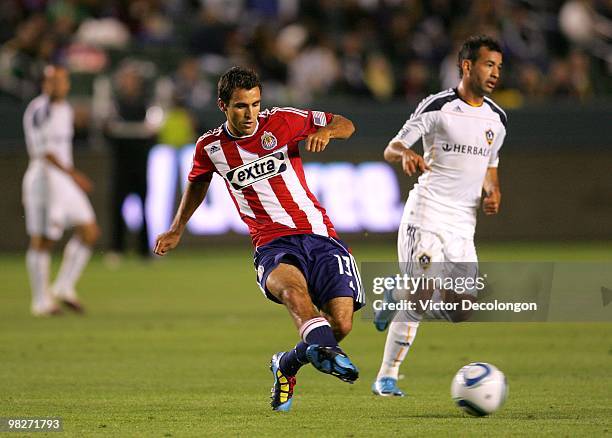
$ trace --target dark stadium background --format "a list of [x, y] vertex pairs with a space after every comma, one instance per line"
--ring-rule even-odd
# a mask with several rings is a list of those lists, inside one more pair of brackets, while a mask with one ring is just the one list
[[[104, 231], [109, 230], [109, 150], [101, 132], [105, 112], [99, 108], [108, 96], [99, 90], [112, 83], [112, 76], [120, 64], [134, 60], [143, 69], [153, 102], [169, 112], [179, 105], [190, 112], [196, 124], [188, 142], [224, 121], [215, 105], [217, 76], [233, 64], [253, 66], [260, 74], [265, 87], [263, 106], [288, 105], [337, 112], [354, 120], [358, 132], [347, 142], [334, 142], [323, 155], [303, 154], [305, 161], [380, 161], [387, 141], [395, 134], [421, 98], [444, 87], [456, 85], [456, 47], [469, 33], [486, 32], [501, 39], [505, 54], [501, 85], [493, 97], [509, 114], [508, 134], [503, 149], [500, 171], [503, 193], [503, 214], [479, 222], [477, 238], [489, 240], [508, 239], [565, 240], [610, 238], [612, 183], [610, 172], [612, 134], [609, 128], [611, 109], [611, 52], [609, 40], [599, 34], [612, 26], [609, 2], [601, 1], [356, 1], [171, 1], [141, 0], [129, 2], [88, 0], [36, 1], [7, 0], [0, 6], [0, 111], [3, 120], [0, 135], [0, 183], [5, 187], [0, 222], [3, 231], [0, 249], [19, 250], [26, 245], [20, 200], [20, 179], [27, 165], [21, 123], [24, 106], [37, 93], [42, 64], [49, 61], [64, 63], [72, 70], [73, 88], [71, 99], [77, 114], [76, 165], [90, 173], [97, 187], [92, 199]], [[397, 174], [397, 181], [404, 199], [414, 180]], [[393, 233], [369, 234], [367, 238], [393, 240]], [[188, 239], [188, 243], [206, 244], [201, 240]], [[230, 236], [229, 241], [247, 242]], [[104, 238], [99, 248], [108, 246]]]

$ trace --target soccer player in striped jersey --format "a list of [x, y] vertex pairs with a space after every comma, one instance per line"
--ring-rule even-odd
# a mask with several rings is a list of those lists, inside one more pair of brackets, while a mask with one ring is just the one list
[[[64, 67], [51, 65], [44, 68], [43, 93], [30, 102], [24, 114], [23, 125], [30, 162], [24, 177], [22, 195], [25, 212], [27, 233], [31, 237], [26, 259], [32, 294], [31, 313], [36, 316], [46, 316], [60, 313], [56, 300], [61, 302], [73, 311], [82, 312], [83, 308], [77, 296], [75, 286], [90, 257], [92, 247], [99, 237], [99, 230], [92, 206], [85, 192], [90, 191], [92, 187], [90, 180], [82, 173], [74, 168], [72, 150], [73, 124], [73, 111], [66, 99], [70, 86], [69, 72]], [[66, 227], [74, 227], [76, 232], [66, 245], [60, 270], [53, 285], [49, 285], [51, 249], [56, 241], [60, 239]]]
[[[499, 212], [501, 195], [497, 172], [499, 151], [506, 135], [506, 113], [488, 97], [499, 81], [502, 65], [501, 48], [496, 41], [486, 36], [474, 36], [467, 39], [460, 50], [458, 58], [461, 80], [457, 88], [443, 91], [424, 99], [383, 152], [387, 162], [400, 163], [406, 175], [423, 172], [408, 196], [398, 234], [398, 256], [401, 271], [413, 277], [438, 275], [448, 269], [456, 271], [459, 264], [472, 276], [477, 268], [477, 256], [473, 240], [477, 210], [484, 190], [482, 204], [485, 214], [493, 215]], [[384, 396], [404, 396], [403, 392], [397, 387], [399, 368], [414, 340], [424, 309], [413, 311], [398, 311], [389, 326], [388, 320], [394, 315], [381, 311], [375, 315], [375, 325], [380, 331], [389, 328], [382, 364], [372, 388], [374, 394]], [[418, 296], [437, 302], [453, 302], [458, 296], [452, 291], [432, 289], [416, 291]], [[429, 316], [456, 321], [464, 319], [467, 315], [461, 312], [430, 311]], [[422, 137], [424, 156], [419, 155], [410, 148]]]
[[188, 184], [170, 230], [158, 237], [154, 253], [163, 255], [177, 246], [187, 222], [204, 198], [213, 174], [217, 173], [223, 179], [243, 221], [248, 225], [255, 251], [254, 262], [258, 284], [265, 296], [272, 301], [285, 305], [302, 339], [292, 350], [273, 355], [270, 368], [274, 377], [272, 392], [272, 409], [286, 412], [291, 407], [296, 375], [301, 366], [310, 363], [318, 370], [352, 384], [358, 377], [358, 370], [337, 344], [351, 331], [353, 312], [364, 305], [364, 294], [355, 261], [347, 247], [339, 238], [325, 211], [307, 186], [298, 145], [303, 141], [307, 152], [322, 152], [332, 138], [348, 139], [355, 130], [351, 121], [337, 114], [291, 108], [276, 108], [260, 111], [261, 85], [255, 72], [235, 66], [221, 77], [218, 84], [218, 106], [228, 119], [224, 124], [204, 134], [197, 142]]

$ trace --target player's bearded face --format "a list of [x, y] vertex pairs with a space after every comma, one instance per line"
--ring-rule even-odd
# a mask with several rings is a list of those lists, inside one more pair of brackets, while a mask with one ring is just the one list
[[64, 72], [60, 73], [56, 79], [55, 90], [54, 94], [56, 98], [61, 99], [65, 98], [68, 94], [70, 89], [70, 80], [67, 71], [62, 71]]
[[219, 102], [222, 110], [226, 115], [230, 131], [233, 135], [242, 136], [253, 134], [257, 126], [257, 119], [260, 111], [261, 93], [259, 87], [249, 89], [238, 89], [234, 90], [228, 103]]
[[500, 77], [502, 65], [502, 54], [498, 52], [490, 50], [482, 46], [479, 50], [479, 54], [478, 59], [474, 62], [470, 71], [470, 77], [474, 91], [481, 95], [487, 95], [493, 92], [497, 84]]
[[63, 99], [67, 96], [70, 89], [70, 79], [67, 69], [51, 67], [45, 70], [45, 79], [43, 83], [43, 91], [47, 94], [54, 100], [59, 100]]

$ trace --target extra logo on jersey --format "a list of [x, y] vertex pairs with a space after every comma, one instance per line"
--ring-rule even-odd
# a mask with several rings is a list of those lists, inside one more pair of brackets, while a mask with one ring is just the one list
[[489, 130], [485, 131], [485, 137], [488, 144], [490, 145], [493, 143], [494, 137], [494, 133], [491, 129], [487, 129]]
[[286, 150], [281, 150], [259, 158], [255, 160], [232, 169], [224, 176], [234, 189], [239, 190], [246, 188], [257, 182], [271, 178], [283, 172], [287, 169], [286, 158]]
[[274, 149], [277, 145], [277, 139], [271, 132], [265, 131], [261, 137], [261, 144], [264, 150], [270, 150]]

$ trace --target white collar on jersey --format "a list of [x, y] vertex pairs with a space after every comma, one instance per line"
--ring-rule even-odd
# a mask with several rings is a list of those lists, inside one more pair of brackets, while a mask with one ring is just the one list
[[256, 120], [256, 125], [255, 129], [252, 134], [249, 135], [239, 136], [232, 135], [228, 127], [228, 123], [227, 121], [223, 124], [223, 128], [226, 134], [232, 138], [237, 139], [241, 139], [248, 138], [253, 136], [257, 133], [259, 126], [259, 122], [260, 121]]

